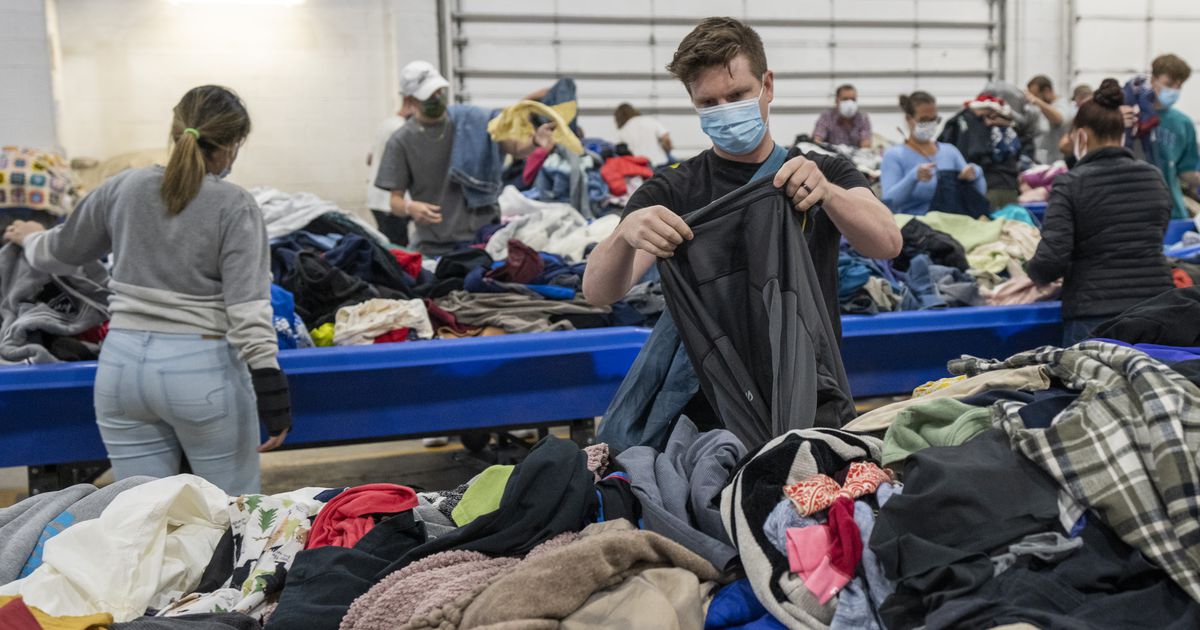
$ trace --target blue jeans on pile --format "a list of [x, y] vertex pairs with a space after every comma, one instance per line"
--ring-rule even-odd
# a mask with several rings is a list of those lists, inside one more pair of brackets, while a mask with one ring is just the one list
[[181, 458], [185, 453], [192, 471], [232, 496], [260, 492], [259, 435], [256, 402], [248, 369], [227, 341], [193, 335], [112, 329], [103, 344], [96, 375], [94, 400], [97, 422], [117, 480], [137, 475], [164, 477], [180, 473]]
[[611, 449], [619, 452], [634, 446], [651, 446], [661, 451], [665, 446], [675, 422], [688, 404], [700, 389], [699, 380], [679, 336], [677, 328], [668, 311], [664, 310], [619, 388], [603, 417], [597, 431], [597, 439], [608, 444]]

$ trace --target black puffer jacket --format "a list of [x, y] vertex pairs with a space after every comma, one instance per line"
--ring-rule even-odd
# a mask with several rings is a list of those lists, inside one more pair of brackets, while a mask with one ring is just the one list
[[1115, 147], [1096, 150], [1080, 160], [1074, 169], [1056, 178], [1050, 196], [1040, 243], [1035, 256], [1026, 265], [1030, 278], [1041, 285], [1063, 277], [1063, 318], [1113, 316], [1142, 301], [1174, 288], [1171, 270], [1162, 252], [1164, 236], [1173, 204], [1160, 172], [1153, 166], [1136, 160], [1129, 149]]

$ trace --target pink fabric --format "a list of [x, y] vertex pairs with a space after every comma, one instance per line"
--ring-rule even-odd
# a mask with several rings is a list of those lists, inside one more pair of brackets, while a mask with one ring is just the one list
[[352, 547], [375, 526], [375, 522], [372, 516], [376, 514], [394, 514], [414, 509], [418, 503], [415, 492], [408, 487], [384, 483], [375, 483], [349, 488], [328, 502], [320, 511], [313, 524], [305, 549], [311, 549], [326, 546]]
[[1018, 198], [1018, 202], [1022, 204], [1028, 203], [1043, 202], [1048, 201], [1049, 188], [1042, 187], [1040, 188], [1034, 188], [1022, 193]]
[[852, 462], [848, 469], [845, 482], [842, 486], [832, 478], [822, 474], [815, 475], [803, 481], [784, 488], [784, 493], [793, 503], [800, 515], [809, 516], [828, 508], [840, 497], [855, 499], [875, 492], [882, 483], [892, 481], [891, 473], [870, 462]]
[[584, 448], [583, 450], [587, 457], [587, 469], [593, 473], [597, 484], [608, 470], [610, 456], [608, 447], [606, 443], [599, 443]]
[[786, 529], [786, 544], [790, 571], [801, 577], [807, 589], [824, 605], [849, 583], [862, 556], [862, 543], [860, 530], [853, 519], [853, 500], [845, 497], [838, 497], [829, 509], [829, 519], [826, 524]]
[[1033, 167], [1025, 171], [1020, 174], [1020, 180], [1033, 188], [1048, 188], [1052, 186], [1054, 181], [1057, 176], [1067, 172], [1067, 168], [1062, 165], [1055, 166], [1051, 165]]
[[1026, 276], [1009, 280], [991, 289], [981, 288], [980, 292], [988, 304], [993, 306], [1026, 304], [1053, 299], [1058, 295], [1061, 289], [1061, 282], [1057, 281], [1051, 285], [1039, 286]]
[[824, 564], [828, 565], [830, 544], [829, 535], [829, 529], [824, 525], [813, 525], [808, 527], [796, 528], [788, 528], [786, 532], [787, 552], [789, 563], [789, 570], [793, 573], [805, 578]]

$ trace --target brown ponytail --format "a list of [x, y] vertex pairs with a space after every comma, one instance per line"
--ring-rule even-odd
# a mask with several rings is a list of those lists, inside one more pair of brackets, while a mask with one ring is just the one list
[[209, 164], [224, 150], [231, 159], [232, 153], [250, 132], [250, 120], [244, 104], [233, 91], [222, 87], [209, 85], [195, 88], [187, 92], [175, 107], [170, 137], [172, 145], [162, 184], [161, 195], [170, 215], [176, 215], [183, 211], [199, 192], [205, 174], [209, 172]]

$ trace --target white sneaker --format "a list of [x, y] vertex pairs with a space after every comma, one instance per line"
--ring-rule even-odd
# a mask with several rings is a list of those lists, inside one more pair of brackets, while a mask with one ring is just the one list
[[524, 440], [535, 439], [538, 437], [538, 433], [537, 429], [525, 429], [512, 431], [510, 433], [513, 437]]
[[424, 447], [429, 448], [443, 447], [449, 444], [450, 438], [444, 436], [442, 437], [436, 437], [424, 438], [422, 441]]

